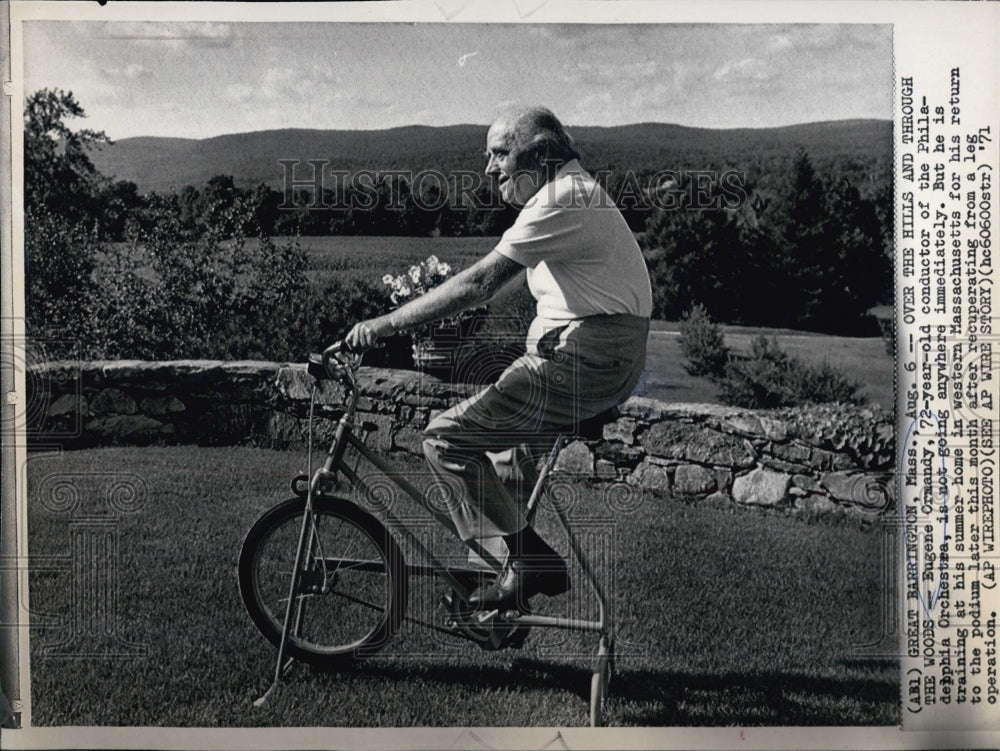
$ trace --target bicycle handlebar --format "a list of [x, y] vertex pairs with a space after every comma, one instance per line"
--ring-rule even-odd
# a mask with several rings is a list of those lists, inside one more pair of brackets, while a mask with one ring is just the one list
[[352, 380], [361, 363], [363, 352], [354, 352], [348, 349], [341, 340], [326, 348], [321, 355], [312, 354], [309, 358], [309, 373], [319, 380], [330, 379], [347, 376]]
[[324, 368], [330, 377], [334, 377], [334, 371], [331, 367], [331, 360], [339, 354], [342, 348], [342, 342], [339, 341], [334, 343], [325, 349], [322, 354], [322, 361]]

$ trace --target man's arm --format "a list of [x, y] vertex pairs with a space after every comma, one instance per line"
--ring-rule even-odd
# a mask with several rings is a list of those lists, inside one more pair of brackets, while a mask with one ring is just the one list
[[462, 271], [427, 293], [382, 316], [358, 323], [346, 334], [344, 342], [353, 349], [364, 349], [372, 346], [376, 340], [416, 327], [455, 315], [467, 309], [479, 306], [489, 300], [508, 282], [517, 277], [524, 267], [496, 251], [492, 252], [472, 266]]

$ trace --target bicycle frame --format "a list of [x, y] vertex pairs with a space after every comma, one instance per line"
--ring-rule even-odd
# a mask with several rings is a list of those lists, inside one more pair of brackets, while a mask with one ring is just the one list
[[[577, 630], [603, 632], [608, 627], [603, 588], [594, 574], [579, 543], [571, 532], [564, 514], [557, 504], [553, 504], [562, 527], [566, 533], [575, 557], [583, 570], [589, 583], [597, 595], [599, 606], [599, 619], [594, 621], [527, 614], [519, 614], [508, 618], [509, 622], [524, 625], [555, 627]], [[385, 475], [399, 488], [443, 525], [454, 531], [452, 520], [433, 507], [416, 487], [398, 475], [390, 464], [378, 456], [356, 437], [349, 426], [345, 426], [341, 439]], [[429, 564], [430, 572], [442, 578], [467, 605], [469, 592], [452, 572], [456, 569], [440, 563], [414, 533], [390, 509], [379, 509], [379, 516], [387, 526], [405, 538]], [[544, 465], [529, 501], [528, 516], [530, 520], [541, 496], [545, 493], [546, 480], [565, 441], [564, 436], [559, 436]], [[369, 487], [342, 458], [335, 466], [356, 489], [367, 492]], [[497, 560], [476, 539], [465, 543], [497, 572], [503, 563]], [[320, 483], [329, 478], [333, 468], [325, 466], [316, 473], [316, 482]], [[337, 438], [327, 458], [337, 456]], [[478, 573], [477, 569], [459, 569]]]
[[[306, 505], [299, 537], [272, 687], [255, 704], [262, 705], [292, 661], [284, 659], [289, 635], [297, 632], [301, 621], [299, 586], [304, 571], [311, 567], [316, 532], [313, 522], [313, 498], [325, 494], [326, 485], [339, 482], [340, 475], [357, 491], [370, 494], [370, 488], [345, 459], [347, 449], [351, 448], [370, 463], [438, 522], [454, 533], [456, 529], [451, 519], [435, 507], [417, 487], [399, 475], [389, 462], [375, 454], [354, 432], [356, 410], [360, 395], [356, 375], [360, 356], [344, 365], [342, 378], [347, 388], [346, 408], [338, 423], [323, 465], [311, 475], [306, 493]], [[570, 544], [573, 554], [598, 602], [599, 611], [597, 620], [542, 615], [512, 611], [501, 613], [492, 610], [491, 616], [500, 618], [505, 625], [557, 628], [602, 634], [598, 656], [598, 670], [602, 675], [608, 665], [613, 642], [613, 630], [603, 587], [597, 578], [579, 542], [573, 534], [564, 512], [558, 503], [551, 503]], [[489, 569], [450, 567], [441, 563], [424, 544], [391, 509], [382, 507], [377, 514], [385, 526], [406, 540], [423, 559], [424, 565], [406, 564], [407, 573], [431, 574], [439, 577], [451, 588], [462, 604], [467, 605], [471, 593], [456, 574], [489, 572]], [[566, 435], [559, 435], [550, 450], [528, 502], [526, 517], [530, 523], [546, 491], [547, 479], [566, 440]], [[499, 571], [503, 565], [475, 539], [466, 543], [494, 571]], [[317, 388], [315, 383], [311, 392], [308, 429], [309, 456], [311, 464], [315, 399]], [[324, 577], [332, 565], [335, 570], [345, 559], [323, 557]], [[323, 366], [330, 374], [328, 353], [324, 353]]]

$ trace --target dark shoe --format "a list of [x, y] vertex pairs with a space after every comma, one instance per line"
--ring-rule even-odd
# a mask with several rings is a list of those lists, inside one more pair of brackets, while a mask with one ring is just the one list
[[549, 596], [555, 596], [565, 593], [570, 587], [567, 567], [565, 561], [557, 557], [548, 557], [541, 559], [513, 559], [490, 585], [473, 593], [468, 601], [474, 610], [491, 610], [524, 609], [532, 596], [540, 593]]

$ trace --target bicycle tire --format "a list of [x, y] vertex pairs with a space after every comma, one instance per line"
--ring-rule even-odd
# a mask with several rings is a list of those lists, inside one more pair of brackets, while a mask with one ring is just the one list
[[[312, 500], [316, 530], [307, 566], [302, 566], [296, 594], [296, 625], [285, 644], [289, 656], [311, 665], [324, 668], [340, 668], [378, 652], [389, 641], [405, 614], [407, 595], [407, 574], [401, 551], [385, 526], [379, 520], [350, 501], [332, 497], [317, 497]], [[296, 497], [270, 508], [253, 524], [244, 541], [238, 563], [239, 588], [245, 605], [255, 626], [275, 646], [280, 645], [291, 581], [306, 501]]]

